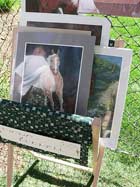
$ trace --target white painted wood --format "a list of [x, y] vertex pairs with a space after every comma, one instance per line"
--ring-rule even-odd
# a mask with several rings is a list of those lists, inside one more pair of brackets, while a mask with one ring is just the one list
[[83, 166], [76, 164], [75, 164], [68, 162], [58, 159], [53, 158], [48, 156], [46, 156], [36, 153], [32, 151], [31, 152], [35, 157], [45, 160], [55, 163], [62, 165], [68, 166], [73, 168], [79, 170], [91, 173], [93, 173], [93, 169], [88, 167]]
[[36, 148], [46, 151], [59, 154], [78, 159], [80, 159], [80, 153], [81, 145], [79, 144], [69, 142], [56, 139], [43, 136], [34, 134], [35, 133], [31, 133], [19, 130], [12, 128], [7, 127], [0, 125], [0, 136], [5, 139], [21, 144]]

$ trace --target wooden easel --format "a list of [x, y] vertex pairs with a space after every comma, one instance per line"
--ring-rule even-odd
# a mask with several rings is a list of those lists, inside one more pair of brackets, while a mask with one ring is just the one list
[[[95, 118], [93, 121], [92, 128], [92, 136], [93, 154], [93, 168], [89, 168], [75, 164], [73, 164], [57, 159], [52, 158], [33, 152], [31, 153], [38, 158], [50, 161], [51, 162], [57, 163], [60, 164], [74, 168], [80, 170], [93, 173], [94, 178], [93, 180], [92, 187], [97, 187], [97, 185], [99, 177], [102, 164], [102, 161], [104, 156], [105, 148], [104, 146], [100, 144], [100, 135], [101, 125], [101, 121], [99, 118]], [[12, 187], [12, 181], [13, 169], [14, 151], [13, 145], [9, 144], [8, 145], [8, 150], [7, 169], [7, 187]], [[123, 48], [125, 44], [126, 43], [122, 40], [116, 40], [115, 43], [114, 47], [121, 48]]]
[[[104, 153], [104, 147], [100, 145], [100, 135], [101, 125], [101, 121], [99, 118], [95, 118], [93, 121], [92, 126], [92, 135], [93, 155], [93, 168], [90, 168], [82, 166], [77, 164], [73, 164], [68, 162], [57, 159], [52, 158], [50, 157], [44, 156], [40, 154], [33, 152], [31, 153], [38, 158], [50, 161], [56, 163], [71, 167], [82, 171], [93, 173], [94, 178], [92, 186], [95, 187], [97, 187], [98, 180], [102, 163], [102, 161]], [[13, 169], [14, 153], [14, 149], [13, 145], [9, 144], [8, 145], [8, 152], [7, 169], [7, 187], [12, 187], [12, 181]]]

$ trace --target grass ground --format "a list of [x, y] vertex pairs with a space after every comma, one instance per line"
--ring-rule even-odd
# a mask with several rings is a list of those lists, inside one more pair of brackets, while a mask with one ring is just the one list
[[[120, 139], [118, 148], [122, 150], [130, 153], [130, 155], [124, 154], [125, 153], [114, 152], [110, 150], [106, 150], [104, 161], [99, 182], [99, 187], [140, 187], [140, 158], [134, 157], [132, 156], [136, 155], [140, 155], [140, 145], [139, 141], [140, 137], [140, 119], [139, 115], [140, 107], [140, 60], [139, 55], [140, 39], [139, 35], [140, 25], [140, 19], [122, 18], [117, 18], [109, 17], [112, 23], [113, 27], [111, 33], [111, 38], [120, 38], [126, 40], [126, 47], [134, 49], [133, 61], [131, 71], [126, 105], [124, 114], [122, 127]], [[59, 186], [64, 187], [70, 187], [85, 186], [81, 184], [86, 184], [90, 175], [88, 174], [77, 172], [68, 168], [51, 164], [51, 163], [41, 161], [33, 168], [35, 169], [30, 170], [23, 182], [17, 186], [24, 187], [55, 187]], [[29, 152], [23, 150], [22, 159], [22, 163], [21, 167], [15, 170], [14, 177], [14, 182], [28, 169], [31, 164], [35, 159]], [[0, 76], [0, 97], [7, 97], [8, 88], [7, 88], [9, 84], [8, 79], [8, 75], [5, 74], [5, 77]], [[5, 180], [4, 176], [2, 172], [0, 172], [0, 187], [5, 187]], [[2, 60], [0, 64], [2, 67]]]
[[0, 0], [0, 12], [6, 12], [12, 9], [16, 9], [19, 5], [19, 1], [17, 0]]
[[[31, 187], [29, 186], [37, 187], [41, 186], [42, 187], [85, 187], [87, 183], [91, 176], [90, 174], [79, 172], [69, 168], [41, 161], [32, 170], [28, 172], [27, 176], [21, 184], [19, 182], [19, 187]], [[128, 156], [121, 154], [116, 154], [115, 152], [108, 150], [106, 150], [105, 156], [100, 178], [99, 181], [98, 187], [139, 187], [140, 185], [140, 159], [132, 158]], [[31, 160], [30, 165], [33, 161], [30, 156], [30, 162]], [[29, 154], [28, 157], [29, 159]]]

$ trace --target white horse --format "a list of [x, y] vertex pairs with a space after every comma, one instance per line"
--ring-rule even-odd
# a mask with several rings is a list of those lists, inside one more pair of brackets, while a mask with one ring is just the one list
[[64, 111], [63, 106], [63, 79], [59, 70], [60, 63], [60, 59], [58, 53], [56, 54], [53, 50], [53, 54], [48, 57], [47, 60], [47, 64], [44, 66], [43, 66], [37, 70], [39, 74], [39, 75], [35, 82], [32, 86], [35, 87], [40, 88], [43, 92], [46, 98], [45, 101], [45, 106], [47, 103], [47, 98], [49, 99], [52, 109], [54, 109], [54, 106], [53, 93], [57, 93], [56, 94], [59, 100], [60, 107], [60, 111]]
[[[63, 79], [61, 74], [59, 70], [60, 63], [60, 59], [58, 53], [57, 54], [52, 51], [54, 53], [48, 57], [47, 60], [48, 63], [53, 76], [53, 80], [52, 78], [50, 82], [49, 82], [47, 77], [49, 77], [45, 75], [41, 75], [42, 79], [44, 79], [44, 83], [46, 83], [44, 88], [44, 94], [47, 95], [50, 101], [52, 107], [54, 110], [54, 103], [52, 95], [53, 93], [57, 93], [56, 94], [59, 100], [60, 107], [60, 111], [64, 111], [63, 106]], [[47, 84], [48, 82], [48, 86]]]

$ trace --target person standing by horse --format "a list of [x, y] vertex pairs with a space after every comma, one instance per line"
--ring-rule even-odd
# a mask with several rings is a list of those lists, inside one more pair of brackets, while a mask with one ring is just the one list
[[[53, 93], [56, 93], [57, 96], [59, 101], [60, 107], [60, 111], [64, 111], [63, 108], [63, 79], [59, 70], [60, 62], [59, 54], [55, 53], [53, 49], [52, 52], [47, 58], [47, 54], [43, 47], [35, 47], [31, 55], [26, 55], [25, 58], [24, 62], [23, 62], [16, 68], [15, 73], [22, 79], [22, 83], [21, 83], [19, 88], [19, 92], [21, 95], [22, 100], [28, 100], [28, 96], [33, 88], [37, 90], [40, 89], [44, 95], [45, 99], [44, 101], [44, 105], [47, 105], [48, 101], [47, 98], [48, 98], [52, 109], [54, 109], [54, 106]], [[27, 45], [26, 51], [29, 51], [27, 50], [28, 46]]]
[[[22, 82], [26, 82], [26, 86], [23, 87], [22, 92], [22, 96], [24, 96], [27, 92], [31, 86], [30, 86], [35, 80], [35, 76], [31, 76], [38, 70], [38, 68], [45, 66], [43, 65], [47, 65], [46, 59], [47, 55], [47, 53], [42, 46], [39, 46], [34, 48], [32, 53], [30, 55], [26, 55], [23, 62], [20, 63], [15, 69], [15, 73], [18, 90], [19, 93], [21, 93], [21, 88]], [[23, 78], [23, 74], [24, 72], [24, 76]]]

